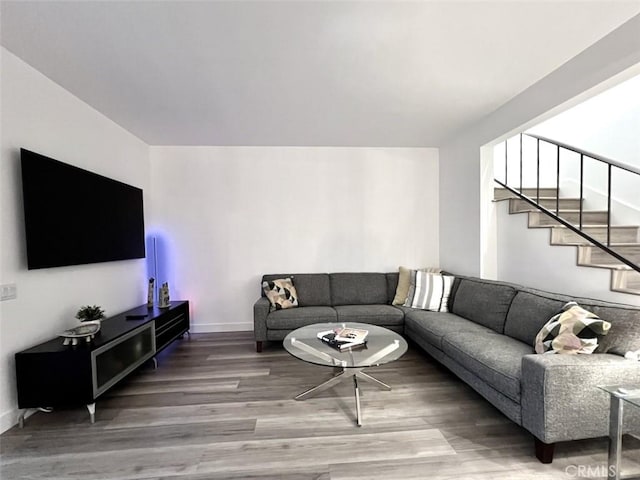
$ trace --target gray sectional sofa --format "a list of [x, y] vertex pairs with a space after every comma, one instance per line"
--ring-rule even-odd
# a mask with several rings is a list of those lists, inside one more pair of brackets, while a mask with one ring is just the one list
[[[254, 328], [257, 350], [261, 351], [263, 341], [281, 340], [292, 330], [312, 323], [353, 321], [380, 325], [403, 334], [448, 368], [513, 421], [531, 432], [535, 439], [536, 455], [544, 464], [552, 461], [555, 442], [607, 436], [609, 397], [597, 385], [640, 384], [640, 362], [624, 359], [625, 352], [640, 349], [640, 308], [540, 291], [512, 284], [459, 276], [455, 279], [448, 305], [449, 313], [427, 311], [392, 305], [398, 278], [398, 273], [334, 273], [325, 274], [265, 275], [262, 281], [291, 276], [298, 293], [300, 307], [270, 312], [269, 302], [263, 295], [254, 305]], [[602, 338], [595, 354], [588, 355], [535, 355], [533, 346], [536, 334], [546, 322], [572, 299], [612, 324], [609, 334]]]

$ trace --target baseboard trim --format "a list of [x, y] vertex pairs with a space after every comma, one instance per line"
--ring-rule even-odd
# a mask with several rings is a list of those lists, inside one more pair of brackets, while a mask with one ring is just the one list
[[205, 333], [224, 332], [247, 331], [253, 331], [253, 322], [247, 322], [245, 323], [197, 323], [191, 324], [190, 331], [192, 333]]
[[[18, 424], [18, 417], [20, 413], [19, 409], [14, 408], [0, 415], [0, 434], [8, 430], [14, 426]], [[25, 412], [25, 418], [27, 418], [38, 411], [34, 409], [30, 409]]]

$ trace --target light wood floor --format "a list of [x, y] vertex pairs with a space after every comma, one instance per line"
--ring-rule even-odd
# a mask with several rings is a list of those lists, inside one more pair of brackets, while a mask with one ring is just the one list
[[[584, 478], [597, 478], [605, 473], [607, 442], [603, 439], [557, 444], [554, 464], [542, 466], [533, 455], [533, 437], [507, 419], [451, 373], [413, 346], [400, 361], [368, 371], [394, 388], [390, 393], [363, 384], [364, 426], [355, 427], [352, 388], [346, 383], [307, 401], [294, 401], [293, 396], [328, 378], [333, 373], [327, 368], [309, 365], [290, 356], [276, 343], [269, 343], [262, 354], [255, 353], [252, 333], [201, 334], [180, 340], [161, 355], [157, 371], [148, 365], [97, 401], [96, 423], [91, 425], [85, 408], [32, 415], [22, 430], [16, 427], [0, 436], [1, 479], [145, 479], [206, 480], [229, 479], [283, 480], [414, 479], [485, 479], [534, 480]], [[628, 438], [625, 447], [625, 460], [632, 473], [640, 470], [640, 441]]]

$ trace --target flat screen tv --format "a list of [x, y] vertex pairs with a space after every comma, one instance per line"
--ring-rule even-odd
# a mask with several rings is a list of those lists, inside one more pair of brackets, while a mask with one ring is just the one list
[[144, 258], [145, 252], [143, 203], [143, 191], [135, 187], [21, 148], [22, 183], [25, 219], [28, 269], [36, 269], [140, 258]]

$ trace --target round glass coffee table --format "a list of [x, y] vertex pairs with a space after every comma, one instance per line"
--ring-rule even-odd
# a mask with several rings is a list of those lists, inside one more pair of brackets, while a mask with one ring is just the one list
[[[367, 381], [385, 390], [391, 390], [390, 386], [365, 373], [363, 369], [389, 363], [398, 359], [407, 351], [408, 346], [406, 341], [398, 334], [385, 328], [369, 324], [348, 322], [349, 323], [326, 323], [314, 324], [299, 328], [289, 333], [283, 341], [284, 348], [293, 356], [306, 362], [322, 366], [342, 369], [339, 373], [328, 380], [296, 396], [295, 400], [303, 400], [345, 381], [352, 379], [354, 388], [356, 407], [356, 418], [358, 427], [362, 425], [358, 380]], [[341, 327], [367, 330], [366, 346], [354, 347], [341, 351], [323, 342], [317, 337], [317, 333]]]

